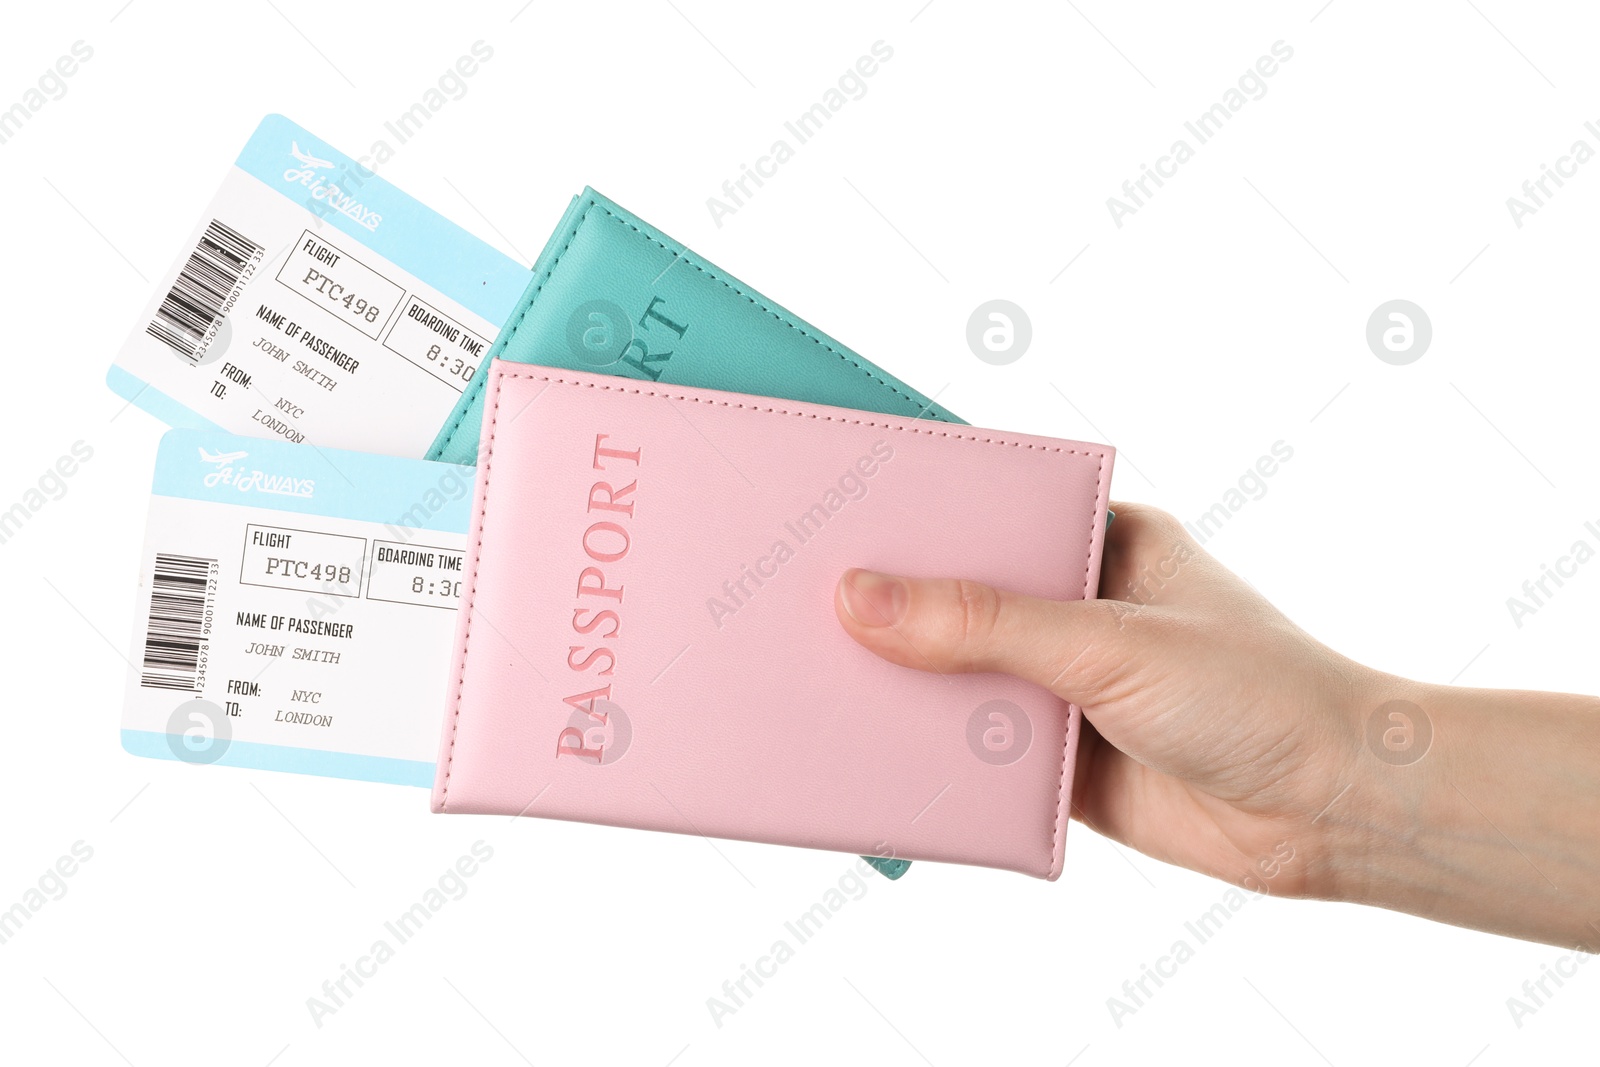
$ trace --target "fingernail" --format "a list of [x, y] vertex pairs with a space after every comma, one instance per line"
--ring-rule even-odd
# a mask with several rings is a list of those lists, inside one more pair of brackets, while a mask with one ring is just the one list
[[872, 627], [890, 626], [898, 622], [905, 611], [908, 599], [908, 589], [904, 581], [898, 578], [872, 571], [856, 569], [846, 572], [843, 581], [842, 597], [844, 605], [851, 618], [863, 626]]

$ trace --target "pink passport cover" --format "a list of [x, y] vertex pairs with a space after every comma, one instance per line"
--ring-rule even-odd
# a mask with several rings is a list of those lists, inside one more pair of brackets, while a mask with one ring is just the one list
[[852, 565], [911, 575], [964, 577], [1057, 600], [1093, 597], [1098, 581], [1113, 453], [1110, 447], [496, 361], [490, 380], [453, 674], [432, 801], [434, 812], [520, 814], [887, 856], [993, 866], [1054, 880], [1061, 871], [1080, 711], [1041, 688], [1004, 675], [943, 675], [890, 665], [853, 643], [835, 619], [834, 588]]

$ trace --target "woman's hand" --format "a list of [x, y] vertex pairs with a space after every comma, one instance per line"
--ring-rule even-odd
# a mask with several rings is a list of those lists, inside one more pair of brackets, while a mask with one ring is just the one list
[[[1317, 642], [1201, 549], [1174, 518], [1147, 506], [1115, 503], [1097, 601], [1044, 601], [957, 579], [905, 579], [852, 569], [840, 581], [835, 602], [840, 621], [855, 640], [894, 664], [942, 672], [1004, 672], [1033, 682], [1082, 707], [1086, 718], [1074, 781], [1073, 815], [1089, 826], [1152, 856], [1260, 891], [1377, 903], [1467, 925], [1570, 944], [1585, 938], [1600, 944], [1600, 872], [1600, 717], [1595, 700], [1547, 694], [1503, 694], [1425, 686], [1363, 667]], [[1576, 761], [1567, 792], [1549, 802], [1570, 817], [1554, 826], [1526, 802], [1549, 780], [1553, 758]], [[1551, 911], [1543, 916], [1515, 915], [1516, 904], [1479, 900], [1483, 893], [1508, 893]], [[1519, 713], [1540, 736], [1531, 739], [1503, 721]], [[1501, 794], [1508, 786], [1528, 791], [1510, 805]], [[1523, 767], [1527, 782], [1507, 783], [1505, 773]]]

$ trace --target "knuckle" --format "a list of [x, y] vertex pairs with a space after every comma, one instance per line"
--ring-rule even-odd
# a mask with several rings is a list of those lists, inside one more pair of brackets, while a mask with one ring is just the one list
[[960, 578], [953, 587], [956, 626], [954, 636], [958, 647], [965, 650], [969, 656], [988, 645], [998, 625], [1000, 612], [1000, 597], [996, 590], [982, 583]]
[[1159, 508], [1148, 506], [1141, 506], [1138, 517], [1147, 528], [1153, 538], [1163, 542], [1174, 542], [1186, 539], [1188, 535], [1182, 523], [1172, 514]]
[[1126, 516], [1128, 523], [1121, 533], [1136, 559], [1166, 561], [1177, 559], [1185, 562], [1195, 555], [1198, 547], [1184, 523], [1167, 511], [1147, 505], [1136, 505], [1119, 512], [1111, 530], [1116, 534], [1116, 527]]

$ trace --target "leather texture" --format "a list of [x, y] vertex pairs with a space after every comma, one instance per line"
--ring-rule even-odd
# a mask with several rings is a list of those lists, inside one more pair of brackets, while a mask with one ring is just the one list
[[[861, 853], [895, 860], [926, 859], [1004, 868], [1054, 880], [1061, 870], [1080, 712], [1041, 688], [1008, 676], [929, 674], [891, 665], [854, 644], [835, 619], [834, 587], [850, 565], [921, 575], [959, 574], [1055, 600], [1093, 597], [1097, 588], [1114, 451], [1105, 446], [946, 425], [855, 410], [500, 362], [490, 366], [468, 564], [433, 801], [434, 811], [536, 816]], [[1009, 745], [993, 745], [993, 731], [1004, 721]]]
[[[427, 458], [474, 463], [481, 424], [483, 382], [494, 358], [671, 383], [760, 394], [962, 424], [962, 420], [765, 296], [588, 187], [571, 203], [534, 265], [533, 277], [488, 355], [437, 436]], [[866, 859], [892, 880], [901, 877], [910, 864], [868, 855]]]
[[530, 285], [436, 439], [426, 458], [468, 464], [476, 459], [488, 362], [494, 358], [583, 371], [614, 374], [643, 381], [737, 391], [956, 423], [961, 419], [593, 190], [587, 189], [574, 200], [536, 262]]

